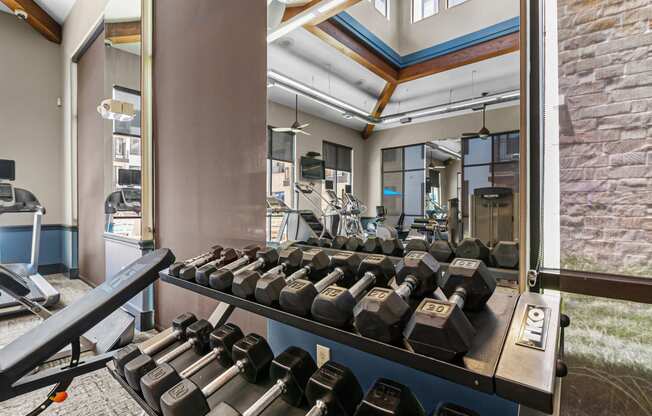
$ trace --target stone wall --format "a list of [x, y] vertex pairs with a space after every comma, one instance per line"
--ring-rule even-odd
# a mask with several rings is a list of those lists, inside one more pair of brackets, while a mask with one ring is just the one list
[[560, 155], [561, 243], [562, 267], [598, 271], [652, 275], [652, 0], [558, 0], [559, 81], [560, 107]]

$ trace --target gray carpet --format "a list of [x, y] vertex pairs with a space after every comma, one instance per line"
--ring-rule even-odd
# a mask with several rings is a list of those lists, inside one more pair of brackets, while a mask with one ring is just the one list
[[[68, 390], [69, 398], [61, 404], [53, 404], [43, 415], [89, 416], [94, 415], [100, 416], [113, 415], [140, 415], [142, 411], [139, 407], [111, 376], [105, 369], [76, 378]], [[50, 388], [46, 388], [0, 403], [0, 416], [18, 416], [26, 414], [43, 401]], [[0, 320], [0, 345], [5, 345], [39, 323], [39, 319], [30, 314]], [[61, 293], [61, 303], [59, 308], [69, 304], [82, 296], [90, 290], [89, 286], [79, 280], [71, 280], [61, 275], [51, 275], [46, 277]], [[142, 340], [151, 335], [150, 333], [139, 333], [136, 340]]]

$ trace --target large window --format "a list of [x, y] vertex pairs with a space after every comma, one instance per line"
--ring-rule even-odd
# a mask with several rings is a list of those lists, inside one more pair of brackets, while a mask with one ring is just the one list
[[375, 9], [388, 19], [390, 18], [390, 0], [372, 0]]
[[425, 165], [424, 144], [386, 149], [382, 149], [382, 203], [386, 210], [388, 223], [398, 224], [401, 215], [404, 215], [404, 227], [409, 226], [415, 218], [424, 216], [425, 186]]
[[[294, 193], [293, 189], [294, 167], [294, 134], [274, 132], [270, 127], [268, 133], [267, 179], [267, 192], [269, 196], [275, 197], [282, 201], [290, 208], [294, 207]], [[281, 216], [267, 216], [267, 237], [269, 241], [274, 240], [278, 237], [279, 227], [282, 220]]]
[[439, 0], [413, 0], [412, 5], [412, 22], [414, 23], [432, 16], [439, 12]]
[[447, 7], [449, 8], [462, 4], [469, 0], [447, 0]]
[[352, 186], [352, 149], [348, 147], [328, 142], [323, 142], [323, 155], [325, 162], [325, 177], [326, 181], [332, 181], [333, 189], [337, 194], [340, 198], [343, 191], [345, 191], [347, 186]]

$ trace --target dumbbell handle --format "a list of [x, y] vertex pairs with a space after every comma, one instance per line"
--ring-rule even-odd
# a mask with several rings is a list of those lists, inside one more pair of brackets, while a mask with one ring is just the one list
[[324, 416], [326, 415], [328, 410], [327, 406], [323, 401], [319, 400], [317, 400], [314, 406], [307, 412], [305, 416]]
[[141, 352], [146, 355], [150, 355], [150, 356], [172, 344], [174, 342], [180, 337], [183, 332], [183, 329], [173, 329], [169, 333], [142, 350]]
[[181, 378], [188, 378], [195, 374], [223, 353], [223, 348], [214, 348], [208, 353], [193, 363], [185, 369], [179, 373]]
[[263, 278], [275, 275], [283, 272], [287, 269], [288, 265], [286, 262], [283, 262], [278, 265], [270, 269], [266, 272], [263, 274], [262, 278]]
[[449, 302], [455, 304], [461, 309], [465, 308], [464, 307], [465, 301], [467, 294], [467, 290], [463, 287], [457, 287], [454, 292], [448, 299]]
[[205, 386], [202, 390], [203, 397], [209, 397], [238, 375], [244, 371], [247, 360], [243, 359], [238, 361]]
[[260, 258], [254, 261], [248, 265], [237, 270], [234, 274], [236, 276], [244, 273], [249, 271], [253, 271], [257, 270], [265, 264], [264, 259]]
[[337, 266], [334, 270], [322, 279], [315, 283], [315, 288], [318, 294], [327, 287], [335, 283], [341, 279], [345, 274], [344, 270]]
[[258, 416], [272, 403], [280, 396], [285, 392], [286, 388], [286, 383], [283, 379], [276, 380], [276, 384], [272, 387], [262, 396], [250, 407], [241, 415], [243, 416]]
[[191, 349], [196, 342], [198, 342], [196, 338], [191, 338], [175, 348], [156, 360], [156, 365], [164, 364], [178, 357], [185, 352]]
[[370, 272], [366, 272], [349, 290], [350, 294], [354, 299], [358, 299], [361, 294], [368, 288], [372, 286], [376, 281], [376, 275]]
[[248, 256], [244, 256], [224, 266], [220, 269], [227, 270], [234, 270], [246, 265], [249, 263], [250, 259]]
[[400, 296], [402, 299], [407, 300], [411, 295], [418, 285], [418, 280], [411, 275], [406, 277], [403, 283], [395, 290], [396, 294]]

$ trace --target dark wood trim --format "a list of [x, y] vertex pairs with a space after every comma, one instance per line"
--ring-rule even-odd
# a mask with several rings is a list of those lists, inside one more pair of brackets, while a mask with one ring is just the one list
[[112, 23], [105, 23], [105, 38], [111, 41], [112, 44], [137, 43], [141, 43], [141, 33], [142, 29], [141, 21], [139, 21]]
[[544, 289], [550, 289], [592, 296], [624, 300], [649, 304], [652, 304], [652, 277], [647, 277], [627, 276], [608, 273], [597, 273], [580, 271], [543, 269], [538, 275]]
[[33, 0], [0, 0], [3, 3], [13, 12], [17, 10], [22, 10], [28, 14], [27, 22], [47, 39], [60, 45], [62, 41], [62, 26], [57, 22]]
[[[392, 96], [396, 89], [397, 85], [395, 82], [387, 82], [379, 97], [377, 102], [371, 114], [375, 117], [380, 117], [390, 100]], [[363, 139], [369, 138], [372, 133], [375, 126], [372, 124], [368, 124], [363, 131], [362, 134]]]
[[285, 22], [293, 18], [304, 11], [316, 5], [322, 1], [320, 0], [313, 0], [308, 3], [302, 6], [292, 7], [286, 7], [284, 14], [281, 21]]
[[98, 37], [104, 33], [104, 23], [102, 20], [94, 29], [90, 36], [86, 39], [79, 49], [74, 53], [71, 59], [72, 63], [78, 63], [81, 58], [94, 42]]

